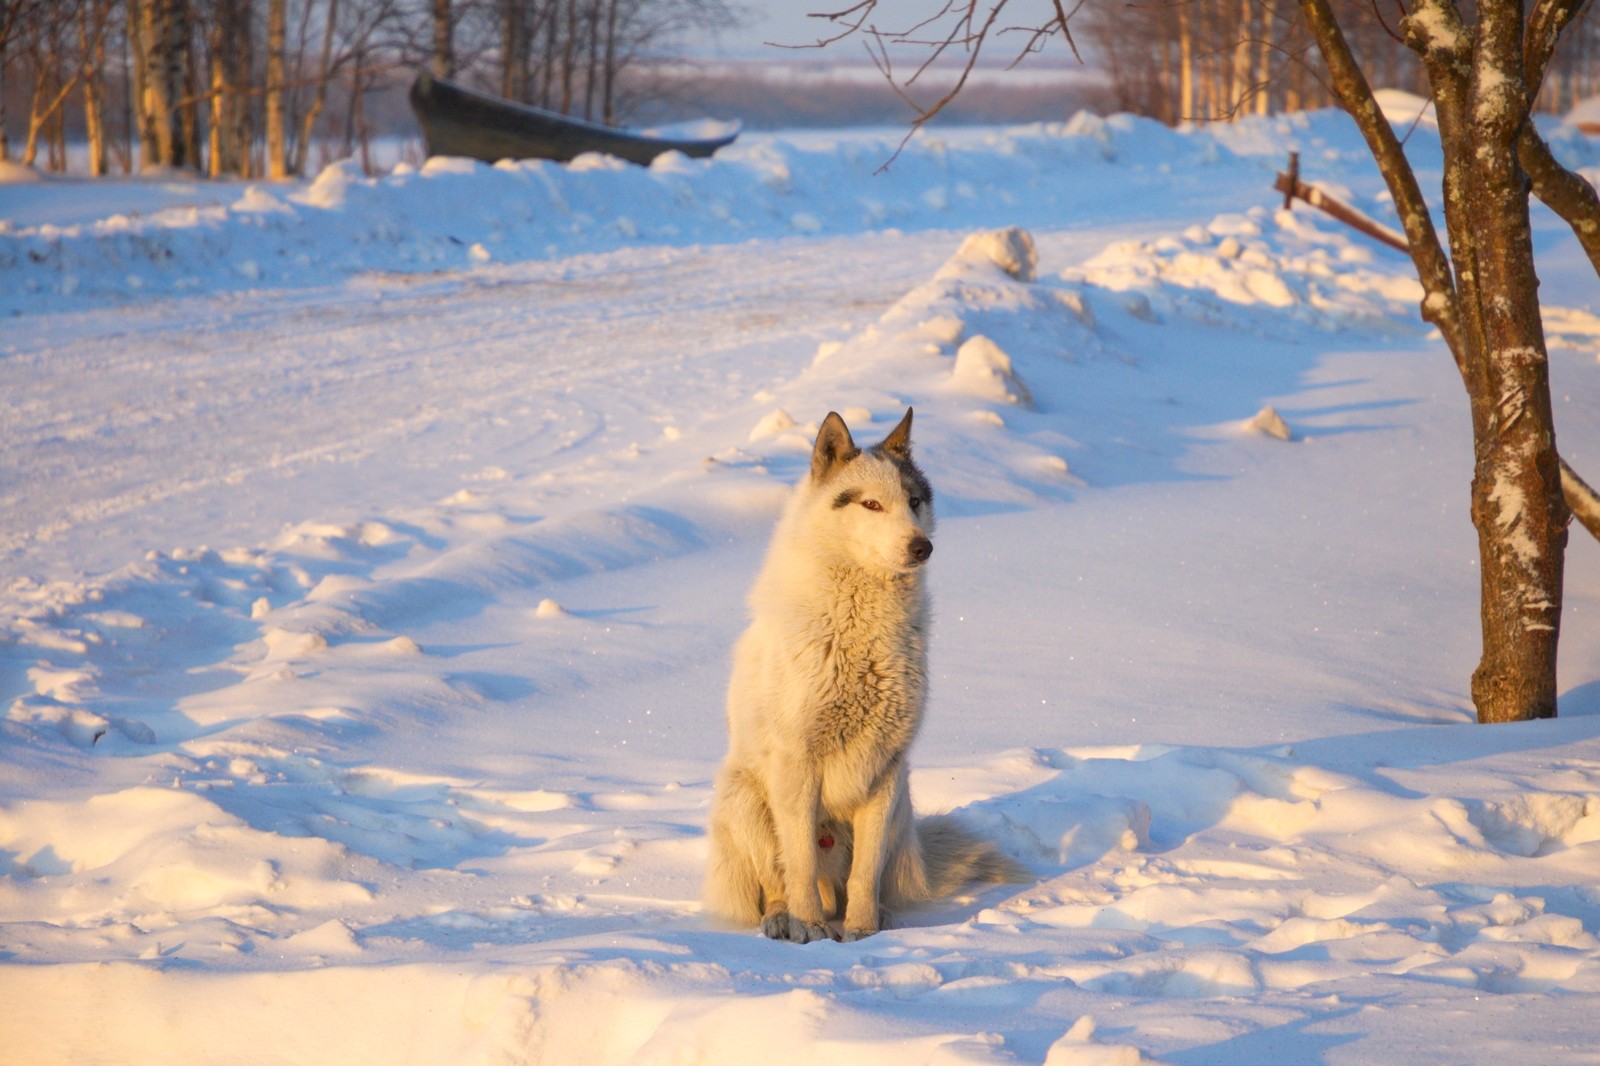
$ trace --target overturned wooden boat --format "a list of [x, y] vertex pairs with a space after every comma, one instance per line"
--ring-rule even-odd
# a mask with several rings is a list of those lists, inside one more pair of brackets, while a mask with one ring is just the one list
[[657, 155], [674, 150], [691, 157], [704, 158], [737, 139], [738, 130], [709, 138], [677, 138], [660, 136], [589, 122], [471, 90], [425, 71], [419, 73], [409, 93], [410, 103], [421, 126], [429, 156], [461, 156], [492, 163], [505, 159], [546, 159], [566, 162], [588, 151], [608, 154], [641, 165], [648, 165]]

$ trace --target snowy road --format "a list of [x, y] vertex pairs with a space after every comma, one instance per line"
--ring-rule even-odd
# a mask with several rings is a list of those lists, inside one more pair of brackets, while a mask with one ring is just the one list
[[487, 468], [557, 470], [597, 452], [659, 437], [663, 426], [718, 414], [772, 382], [824, 340], [839, 339], [872, 318], [949, 253], [950, 234], [758, 242], [715, 249], [654, 249], [491, 269], [466, 277], [371, 276], [334, 289], [191, 297], [128, 310], [62, 313], [44, 331], [14, 330], [0, 349], [0, 388], [9, 399], [0, 420], [0, 452], [27, 457], [0, 481], [0, 554], [10, 571], [57, 579], [61, 564], [95, 573], [130, 561], [115, 554], [127, 540], [165, 546], [257, 544], [288, 522], [366, 513], [394, 505], [398, 482], [407, 494], [444, 495]]

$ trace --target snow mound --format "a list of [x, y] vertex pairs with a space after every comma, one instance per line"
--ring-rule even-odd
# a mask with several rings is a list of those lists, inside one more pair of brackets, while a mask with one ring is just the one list
[[1246, 430], [1275, 438], [1279, 440], [1288, 441], [1293, 439], [1293, 435], [1288, 425], [1279, 413], [1270, 405], [1263, 408], [1243, 424]]
[[951, 375], [953, 385], [980, 398], [1006, 403], [1030, 406], [1032, 402], [1031, 395], [1014, 370], [1010, 357], [1000, 347], [987, 337], [980, 335], [967, 340], [957, 351]]
[[1027, 283], [1035, 280], [1038, 256], [1032, 235], [1019, 227], [1008, 228], [971, 234], [963, 242], [956, 254], [956, 259], [966, 263], [991, 263], [1017, 281]]
[[[1206, 226], [1193, 226], [1177, 235], [1113, 246], [1063, 275], [1067, 279], [1143, 298], [1152, 316], [1178, 316], [1210, 322], [1249, 321], [1253, 328], [1273, 329], [1272, 323], [1297, 323], [1335, 332], [1356, 325], [1414, 323], [1422, 295], [1421, 285], [1406, 271], [1379, 268], [1378, 257], [1397, 255], [1360, 242], [1360, 238], [1329, 230], [1305, 212], [1270, 211], [1258, 206], [1241, 215], [1219, 216]], [[1249, 319], [1241, 319], [1240, 308], [1255, 311]]]

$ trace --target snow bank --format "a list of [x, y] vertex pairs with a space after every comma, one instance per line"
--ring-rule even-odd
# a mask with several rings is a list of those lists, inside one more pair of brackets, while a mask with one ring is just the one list
[[[273, 186], [200, 182], [135, 183], [153, 202], [129, 215], [100, 202], [106, 186], [75, 190], [85, 209], [62, 216], [38, 199], [19, 204], [0, 219], [0, 271], [9, 276], [0, 311], [15, 312], [229, 289], [323, 286], [366, 272], [421, 274], [603, 251], [645, 243], [678, 245], [891, 228], [908, 229], [1047, 223], [1084, 212], [1125, 214], [1129, 203], [1149, 203], [1139, 190], [1166, 183], [1174, 170], [1204, 173], [1208, 181], [1250, 190], [1270, 184], [1270, 174], [1234, 131], [1235, 148], [1209, 130], [1172, 131], [1146, 120], [1080, 114], [1068, 123], [918, 137], [896, 155], [898, 136], [865, 134], [802, 138], [749, 134], [708, 161], [667, 154], [645, 169], [595, 155], [564, 165], [540, 161], [490, 164], [436, 157], [419, 168], [402, 163], [380, 178], [366, 178], [351, 160], [332, 164], [308, 183]], [[1311, 139], [1326, 136], [1338, 120], [1324, 115]], [[1085, 180], [1115, 166], [1116, 182]]]

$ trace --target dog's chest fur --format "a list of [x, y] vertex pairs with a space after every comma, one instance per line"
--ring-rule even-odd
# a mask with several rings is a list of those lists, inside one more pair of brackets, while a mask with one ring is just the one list
[[[920, 724], [926, 689], [926, 606], [919, 575], [888, 579], [851, 567], [841, 567], [826, 584], [835, 595], [816, 604], [818, 611], [809, 621], [806, 644], [819, 659], [817, 675], [826, 680], [815, 692], [807, 729], [807, 747], [823, 762], [841, 758], [852, 765], [848, 776], [860, 778], [863, 770], [872, 778], [905, 754]], [[884, 764], [869, 769], [863, 761]]]

